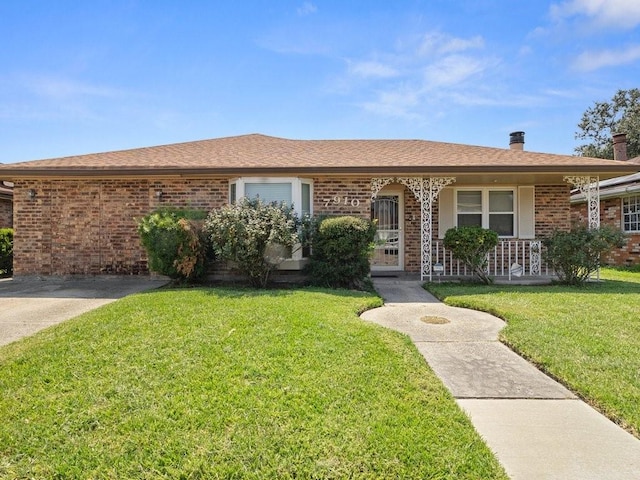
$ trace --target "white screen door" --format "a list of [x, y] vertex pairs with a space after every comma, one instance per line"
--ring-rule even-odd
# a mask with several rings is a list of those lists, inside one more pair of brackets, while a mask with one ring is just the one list
[[377, 225], [376, 244], [371, 263], [372, 269], [380, 271], [387, 270], [403, 270], [403, 246], [402, 217], [403, 211], [402, 204], [403, 200], [401, 194], [383, 194], [378, 196], [372, 203], [372, 210], [371, 215], [373, 220], [377, 221]]

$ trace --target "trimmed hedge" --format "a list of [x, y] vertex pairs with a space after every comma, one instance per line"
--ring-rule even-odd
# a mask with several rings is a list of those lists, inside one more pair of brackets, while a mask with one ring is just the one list
[[374, 222], [351, 216], [325, 218], [317, 223], [312, 236], [312, 252], [307, 270], [312, 284], [336, 288], [363, 288], [370, 272], [370, 256], [373, 250], [376, 227]]
[[444, 239], [444, 247], [452, 252], [453, 257], [461, 261], [470, 268], [473, 272], [483, 283], [488, 284], [492, 281], [486, 271], [488, 261], [487, 254], [498, 244], [499, 236], [495, 231], [476, 226], [464, 226], [460, 227], [455, 227], [446, 231]]
[[207, 234], [217, 258], [228, 262], [231, 267], [247, 276], [252, 285], [259, 288], [265, 288], [268, 284], [271, 272], [290, 255], [292, 247], [299, 241], [298, 232], [299, 223], [293, 208], [283, 203], [264, 203], [258, 198], [254, 199], [242, 198], [236, 203], [224, 206], [209, 213], [205, 225]]
[[206, 260], [208, 248], [207, 239], [202, 227], [206, 212], [191, 210], [182, 210], [167, 208], [155, 211], [141, 219], [138, 225], [138, 232], [149, 259], [149, 269], [157, 273], [168, 276], [172, 279], [176, 279], [192, 281], [202, 277], [206, 272]]
[[14, 232], [12, 228], [2, 228], [0, 231], [0, 275], [12, 275], [13, 271], [13, 234]]
[[555, 271], [559, 278], [560, 283], [572, 285], [580, 285], [587, 281], [590, 277], [600, 267], [602, 255], [616, 247], [620, 248], [623, 244], [624, 235], [620, 230], [604, 225], [596, 229], [590, 229], [585, 225], [574, 225], [570, 231], [554, 231], [550, 237], [543, 239], [543, 244], [546, 248], [544, 258]]

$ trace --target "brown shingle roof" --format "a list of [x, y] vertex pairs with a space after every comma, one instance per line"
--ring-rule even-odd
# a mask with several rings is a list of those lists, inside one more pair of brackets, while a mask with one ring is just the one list
[[216, 174], [248, 174], [285, 172], [342, 173], [423, 173], [528, 172], [550, 172], [607, 173], [611, 176], [631, 173], [638, 170], [637, 166], [627, 162], [522, 151], [420, 140], [292, 140], [256, 134], [238, 136], [143, 148], [0, 165], [0, 177], [11, 178], [28, 176], [107, 175]]

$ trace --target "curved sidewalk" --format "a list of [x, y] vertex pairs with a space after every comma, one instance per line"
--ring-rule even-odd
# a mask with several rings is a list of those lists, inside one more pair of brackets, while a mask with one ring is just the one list
[[498, 341], [498, 333], [505, 326], [503, 321], [489, 314], [445, 305], [423, 289], [419, 281], [394, 278], [373, 278], [374, 286], [385, 302], [385, 306], [362, 313], [362, 318], [408, 335], [431, 367], [451, 392], [512, 479], [560, 479], [565, 480], [640, 479], [640, 441], [591, 408], [564, 387], [547, 376]]

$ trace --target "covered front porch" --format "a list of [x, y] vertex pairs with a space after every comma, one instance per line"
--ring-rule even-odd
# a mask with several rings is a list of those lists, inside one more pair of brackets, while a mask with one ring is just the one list
[[[447, 229], [458, 225], [461, 209], [456, 201], [456, 190], [452, 186], [458, 181], [457, 177], [389, 177], [385, 178], [373, 178], [371, 184], [372, 218], [378, 222], [378, 240], [372, 261], [372, 274], [377, 275], [386, 275], [417, 271], [421, 280], [426, 281], [471, 277], [473, 273], [445, 249], [442, 238]], [[488, 255], [487, 273], [497, 281], [514, 282], [552, 280], [556, 274], [544, 261], [542, 239], [544, 235], [537, 235], [536, 229], [548, 232], [556, 226], [545, 225], [539, 206], [544, 202], [569, 206], [569, 188], [579, 189], [588, 199], [590, 228], [599, 228], [599, 203], [598, 176], [565, 176], [556, 181], [557, 198], [543, 199], [546, 190], [529, 184], [513, 183], [514, 176], [507, 180], [502, 179], [502, 191], [511, 191], [511, 222], [513, 226], [513, 235], [502, 235], [499, 244]], [[496, 191], [496, 180], [489, 186], [470, 183], [470, 178], [464, 178], [459, 190]], [[419, 255], [419, 269], [415, 264]], [[482, 206], [483, 210], [489, 210], [489, 206]], [[506, 216], [502, 211], [500, 219]]]

